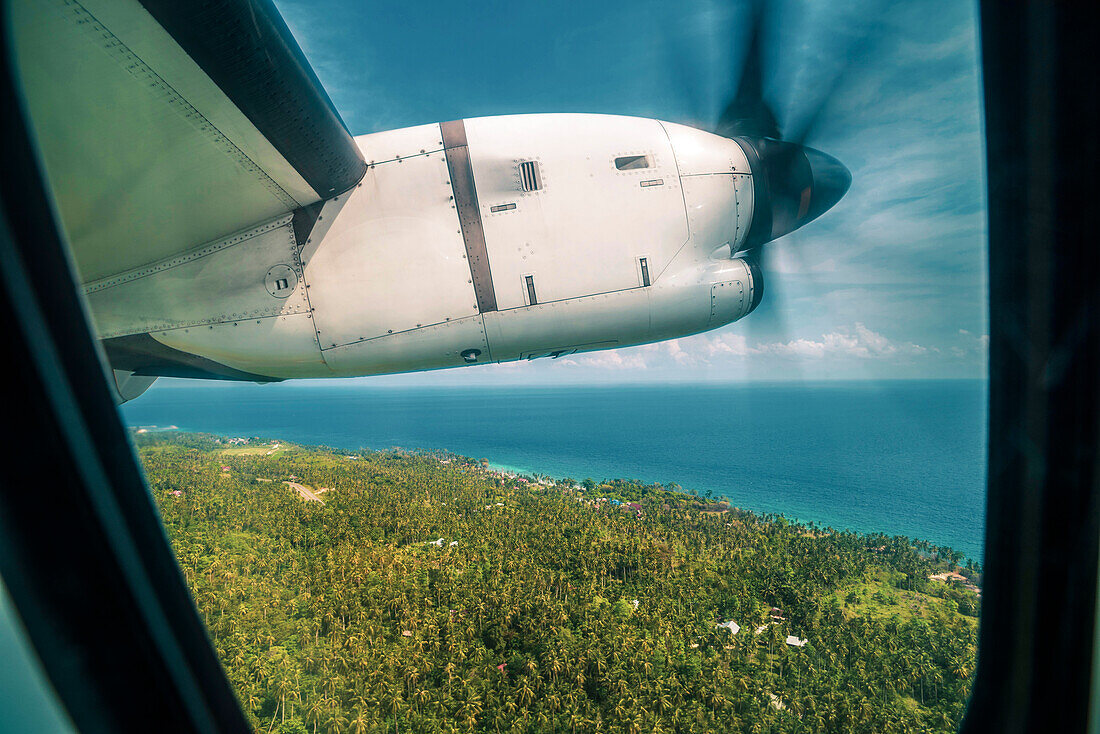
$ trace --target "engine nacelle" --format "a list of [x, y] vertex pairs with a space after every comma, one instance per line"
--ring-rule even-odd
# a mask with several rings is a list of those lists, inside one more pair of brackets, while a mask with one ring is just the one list
[[737, 142], [686, 127], [647, 119], [594, 115], [518, 115], [427, 125], [357, 138], [370, 169], [356, 189], [326, 203], [314, 220], [304, 212], [199, 248], [188, 255], [87, 285], [88, 299], [108, 354], [125, 352], [129, 361], [120, 367], [139, 373], [266, 379], [367, 375], [549, 357], [664, 340], [716, 328], [747, 315], [759, 302], [762, 282], [756, 265], [730, 254], [741, 250], [753, 219], [753, 188], [748, 159]]

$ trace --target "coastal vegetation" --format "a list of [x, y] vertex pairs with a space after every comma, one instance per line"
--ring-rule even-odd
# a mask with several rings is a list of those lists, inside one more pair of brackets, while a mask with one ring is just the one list
[[[957, 568], [958, 553], [905, 538], [843, 532], [750, 513], [670, 486], [513, 476], [491, 470], [482, 461], [444, 454], [340, 451], [252, 441], [229, 443], [211, 436], [165, 432], [134, 436], [148, 479], [188, 584], [239, 699], [256, 732], [862, 732], [953, 731], [962, 717], [974, 671], [980, 567]], [[965, 584], [928, 577], [958, 570]]]

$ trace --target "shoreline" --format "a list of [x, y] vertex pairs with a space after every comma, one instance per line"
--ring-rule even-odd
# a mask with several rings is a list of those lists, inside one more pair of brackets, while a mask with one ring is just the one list
[[[813, 525], [813, 532], [850, 532], [865, 536], [876, 535], [884, 535], [890, 537], [902, 537], [914, 542], [921, 542], [958, 551], [963, 554], [964, 560], [984, 563], [984, 545], [977, 556], [973, 556], [948, 543], [936, 543], [926, 538], [906, 533], [892, 533], [882, 530], [867, 530], [849, 526], [838, 527], [830, 523], [809, 518], [805, 518], [781, 511], [775, 512], [741, 504], [735, 505], [732, 496], [714, 493], [709, 498], [677, 483], [672, 483], [661, 486], [679, 486], [674, 490], [713, 504], [724, 502], [729, 505], [728, 511], [744, 511], [760, 517], [780, 518], [789, 523], [802, 526], [810, 529]], [[490, 459], [488, 466], [482, 469], [493, 470], [518, 477], [548, 477], [555, 485], [560, 484], [565, 477], [542, 473], [509, 465], [496, 463]], [[621, 477], [605, 477], [597, 480], [592, 477], [597, 483], [597, 487], [606, 485], [611, 482], [644, 482], [638, 479]], [[456, 456], [461, 456], [445, 449], [422, 450], [416, 449], [401, 449], [415, 453], [430, 453], [446, 452]], [[583, 480], [572, 477], [579, 482]]]
[[[618, 481], [638, 482], [647, 485], [678, 486], [677, 491], [714, 504], [725, 500], [731, 506], [758, 516], [782, 517], [786, 522], [821, 529], [828, 528], [835, 532], [851, 532], [863, 535], [884, 535], [888, 537], [901, 537], [955, 550], [963, 554], [964, 558], [984, 563], [984, 546], [980, 544], [977, 554], [948, 541], [933, 541], [925, 533], [887, 530], [880, 525], [843, 523], [816, 514], [804, 515], [781, 509], [769, 509], [743, 497], [735, 499], [727, 493], [685, 486], [677, 482], [659, 482], [637, 477], [599, 477], [571, 476], [578, 483], [589, 477], [599, 486]], [[377, 448], [365, 445], [355, 447], [330, 444], [299, 442], [292, 441], [289, 445], [297, 445], [303, 448], [327, 448], [343, 452], [367, 451], [372, 452], [398, 451], [426, 455], [442, 455], [466, 459], [477, 465], [484, 459], [488, 461], [487, 469], [531, 478], [548, 476], [557, 484], [567, 476], [554, 472], [542, 472], [513, 463], [497, 461], [489, 457], [470, 456], [449, 448], [410, 447], [391, 445]], [[142, 435], [174, 430], [181, 434], [198, 434], [229, 441], [230, 434], [191, 430], [174, 426], [158, 429]], [[285, 439], [256, 435], [251, 438], [288, 445]], [[136, 433], [134, 426], [129, 429]], [[708, 498], [707, 491], [713, 493]]]

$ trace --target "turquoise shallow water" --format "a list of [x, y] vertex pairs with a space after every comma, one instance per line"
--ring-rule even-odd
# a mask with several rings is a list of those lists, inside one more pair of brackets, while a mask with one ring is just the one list
[[686, 489], [727, 497], [736, 506], [836, 527], [908, 535], [952, 546], [970, 557], [980, 558], [983, 535], [987, 383], [980, 381], [900, 381], [888, 382], [588, 387], [374, 387], [361, 385], [207, 385], [155, 388], [121, 410], [129, 425], [156, 425], [221, 434], [276, 437], [293, 442], [341, 447], [446, 449], [506, 466], [562, 477], [624, 478], [680, 483]]

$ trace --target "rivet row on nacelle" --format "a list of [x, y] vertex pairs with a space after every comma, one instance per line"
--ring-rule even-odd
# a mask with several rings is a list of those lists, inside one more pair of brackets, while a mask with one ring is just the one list
[[298, 221], [287, 217], [170, 260], [114, 277], [88, 296], [106, 337], [146, 331], [164, 346], [246, 374], [281, 378], [365, 375], [550, 357], [684, 336], [737, 320], [747, 312], [754, 286], [747, 263], [734, 257], [752, 217], [752, 190], [736, 142], [658, 121], [597, 115], [528, 115], [460, 121], [363, 136], [356, 139], [370, 165], [363, 180], [339, 201], [331, 200]]

